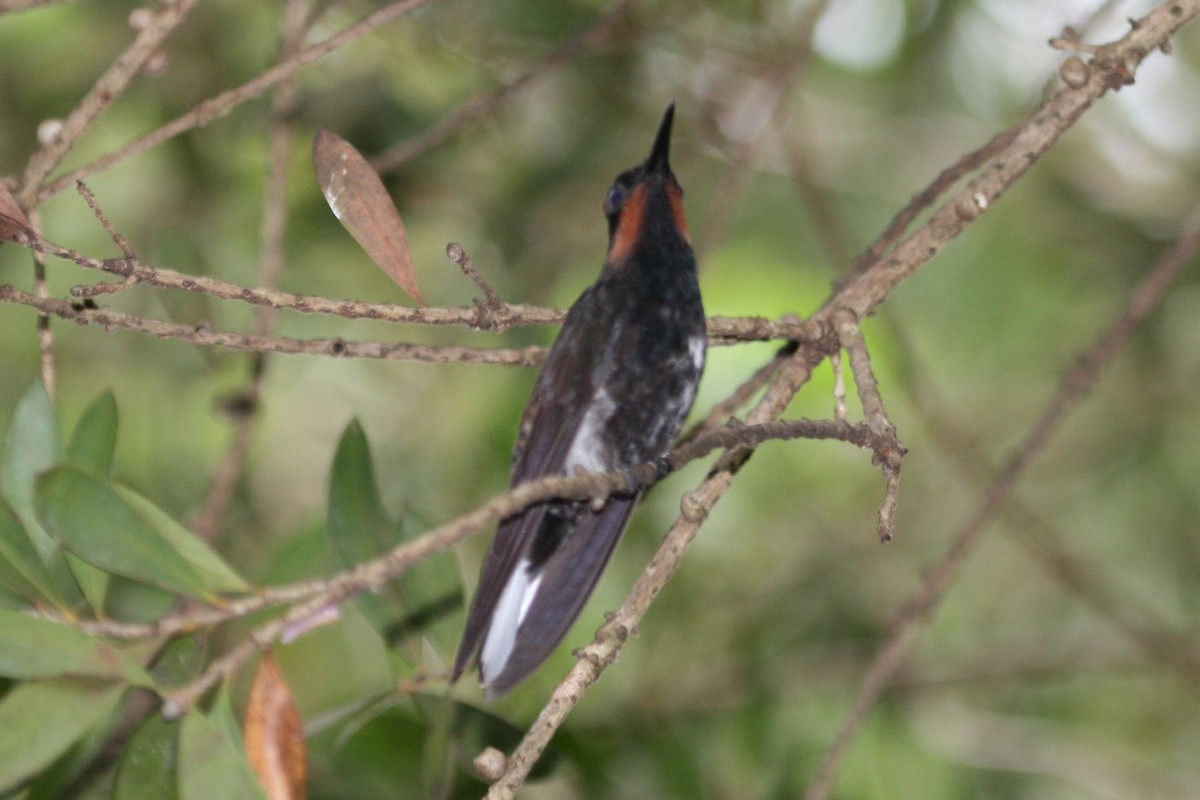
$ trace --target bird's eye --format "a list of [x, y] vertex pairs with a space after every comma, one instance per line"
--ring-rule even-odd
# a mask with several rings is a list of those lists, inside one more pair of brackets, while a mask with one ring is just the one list
[[607, 194], [604, 201], [604, 209], [605, 213], [610, 215], [615, 214], [619, 211], [626, 201], [626, 190], [619, 184], [614, 184], [610, 189]]

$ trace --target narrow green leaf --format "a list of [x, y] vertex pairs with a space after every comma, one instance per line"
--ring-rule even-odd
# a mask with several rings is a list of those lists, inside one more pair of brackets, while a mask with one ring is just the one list
[[85, 599], [97, 616], [103, 616], [110, 582], [110, 575], [102, 570], [92, 565], [70, 552], [64, 552], [63, 555], [67, 565]]
[[184, 718], [180, 734], [178, 770], [178, 797], [182, 800], [212, 800], [217, 797], [226, 800], [265, 800], [265, 795], [252, 771], [244, 753], [224, 729], [193, 708]]
[[234, 711], [229, 682], [225, 682], [220, 685], [211, 705], [207, 718], [235, 747], [240, 752], [244, 752], [244, 746], [242, 728]]
[[461, 630], [461, 620], [464, 610], [461, 577], [454, 559], [448, 554], [442, 554], [422, 562], [421, 569], [410, 570], [396, 583], [396, 589], [403, 598], [406, 614], [386, 631], [386, 639], [392, 644], [417, 635], [425, 638], [430, 644], [446, 653], [455, 647]]
[[23, 800], [61, 800], [66, 797], [72, 797], [79, 791], [75, 782], [96, 765], [103, 752], [110, 743], [114, 728], [121, 719], [122, 703], [118, 702], [89, 727], [82, 737], [76, 741], [62, 754], [40, 772], [29, 785], [28, 794]]
[[62, 679], [19, 684], [0, 700], [0, 794], [14, 788], [50, 764], [87, 733], [90, 728], [114, 709], [124, 690], [124, 686], [87, 680]]
[[[392, 644], [402, 644], [395, 652], [410, 666], [419, 666], [423, 660], [422, 636], [436, 647], [452, 648], [460, 630], [454, 616], [462, 609], [460, 577], [452, 558], [442, 556], [423, 564], [421, 570], [412, 570], [377, 595], [364, 595], [356, 598], [357, 605], [371, 624]], [[404, 539], [398, 526], [390, 520], [381, 502], [367, 438], [358, 422], [352, 420], [341, 437], [331, 470], [328, 514], [326, 528], [332, 550], [339, 567], [348, 568], [384, 554]]]
[[[343, 433], [331, 467], [327, 527], [330, 546], [339, 567], [348, 568], [369, 560], [387, 551], [394, 544], [393, 525], [381, 503], [366, 434], [357, 420], [352, 420]], [[355, 600], [368, 620], [380, 631], [388, 629], [398, 616], [380, 596], [368, 594], [360, 596]]]
[[[117, 433], [117, 410], [114, 396], [111, 391], [99, 396], [84, 412], [73, 431], [66, 453], [67, 460], [85, 472], [101, 479], [107, 479], [110, 473]], [[109, 583], [109, 575], [70, 553], [66, 553], [66, 562], [78, 586], [88, 603], [97, 614], [103, 614]]]
[[160, 714], [152, 714], [141, 726], [125, 748], [116, 772], [112, 796], [114, 800], [178, 800], [178, 778], [176, 773], [180, 724], [167, 722]]
[[195, 569], [108, 484], [86, 474], [74, 467], [58, 467], [44, 474], [38, 479], [35, 491], [36, 510], [42, 523], [66, 548], [96, 567], [172, 591], [211, 600], [213, 596]]
[[[117, 409], [114, 394], [110, 391], [102, 394], [84, 411], [73, 432], [66, 453], [67, 460], [89, 474], [104, 480], [109, 478], [116, 443], [118, 424]], [[103, 614], [109, 585], [109, 575], [71, 553], [66, 553], [66, 561], [84, 597], [97, 614]]]
[[0, 582], [31, 602], [51, 601], [62, 608], [62, 603], [53, 587], [51, 576], [17, 514], [4, 498], [0, 496]]
[[16, 593], [11, 589], [0, 581], [0, 608], [4, 608], [14, 610], [26, 609], [30, 602], [23, 596]]
[[59, 677], [85, 677], [123, 680], [137, 685], [150, 686], [151, 679], [141, 666], [116, 648], [88, 634], [63, 624], [17, 612], [0, 609], [0, 675], [20, 679]]
[[112, 392], [108, 391], [99, 396], [84, 412], [73, 431], [66, 453], [67, 460], [86, 472], [102, 479], [109, 478], [117, 438], [118, 420], [116, 401]]
[[425, 797], [431, 800], [444, 800], [449, 797], [454, 785], [454, 778], [457, 770], [454, 757], [453, 723], [456, 715], [454, 704], [447, 699], [445, 702], [424, 704], [418, 701], [414, 703], [426, 722], [426, 735], [423, 743], [421, 757], [421, 779]]
[[49, 399], [40, 381], [35, 381], [23, 394], [15, 407], [0, 455], [0, 489], [24, 525], [43, 562], [50, 562], [57, 549], [57, 544], [39, 525], [33, 512], [33, 488], [36, 475], [57, 463], [60, 457], [60, 439], [54, 412]]
[[[409, 697], [426, 729], [426, 736], [443, 736], [438, 729], [446, 724], [447, 715], [446, 706], [451, 708], [449, 734], [454, 744], [449, 750], [466, 772], [473, 772], [470, 761], [478, 753], [487, 747], [495, 747], [504, 752], [510, 752], [519, 744], [526, 733], [525, 729], [492, 712], [437, 694], [418, 692]], [[563, 757], [557, 744], [546, 749], [530, 773], [531, 778], [542, 778], [556, 770]], [[555, 742], [561, 744], [566, 735], [556, 737]]]
[[215, 592], [245, 592], [252, 587], [239, 575], [207, 544], [147, 498], [124, 486], [114, 485], [112, 489], [197, 571], [209, 590]]

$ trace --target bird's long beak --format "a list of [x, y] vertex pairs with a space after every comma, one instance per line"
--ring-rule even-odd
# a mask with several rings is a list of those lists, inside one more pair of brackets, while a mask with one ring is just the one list
[[650, 154], [645, 164], [645, 173], [650, 174], [658, 172], [669, 172], [669, 157], [670, 143], [675, 107], [674, 101], [667, 107]]

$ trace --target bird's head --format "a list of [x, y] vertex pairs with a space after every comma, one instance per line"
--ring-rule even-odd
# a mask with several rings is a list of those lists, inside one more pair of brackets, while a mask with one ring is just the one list
[[670, 168], [669, 153], [675, 106], [672, 102], [666, 110], [649, 156], [645, 162], [622, 172], [615, 180], [604, 199], [604, 211], [608, 220], [610, 237], [609, 262], [622, 261], [632, 254], [644, 236], [679, 237], [685, 245], [690, 242], [682, 203], [683, 191]]

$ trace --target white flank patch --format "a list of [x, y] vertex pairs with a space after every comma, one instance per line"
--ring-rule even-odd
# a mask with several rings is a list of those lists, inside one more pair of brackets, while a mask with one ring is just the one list
[[609, 468], [608, 449], [602, 437], [603, 428], [615, 412], [615, 404], [607, 393], [602, 388], [597, 393], [583, 419], [564, 461], [564, 474], [573, 475], [577, 467], [593, 472], [604, 472]]
[[697, 336], [689, 339], [688, 346], [693, 363], [698, 372], [702, 369], [705, 361], [706, 341], [705, 336]]
[[521, 559], [505, 587], [496, 605], [480, 656], [481, 681], [486, 687], [500, 673], [511, 656], [517, 632], [535, 597], [541, 581], [541, 575], [531, 579], [529, 570], [530, 562], [526, 559]]

